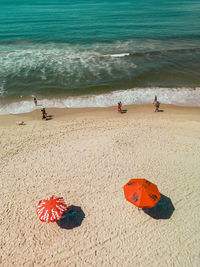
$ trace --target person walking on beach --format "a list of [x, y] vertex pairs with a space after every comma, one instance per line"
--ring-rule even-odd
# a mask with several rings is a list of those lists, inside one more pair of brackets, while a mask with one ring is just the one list
[[35, 96], [34, 99], [35, 106], [37, 106], [37, 100]]
[[118, 104], [118, 112], [121, 112], [121, 109], [122, 105], [121, 100]]
[[160, 104], [158, 100], [157, 101], [157, 97], [156, 94], [153, 102], [153, 103], [155, 107], [155, 112], [159, 112], [159, 108]]
[[42, 119], [46, 119], [47, 121], [47, 114], [45, 108], [43, 108], [42, 110], [41, 108], [42, 115]]
[[156, 101], [155, 108], [156, 106], [155, 112], [159, 112], [159, 108], [160, 104], [159, 101]]

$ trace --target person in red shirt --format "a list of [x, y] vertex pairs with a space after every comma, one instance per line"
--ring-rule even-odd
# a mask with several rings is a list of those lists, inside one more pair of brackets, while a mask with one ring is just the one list
[[118, 112], [121, 112], [121, 108], [122, 104], [120, 101], [118, 104]]

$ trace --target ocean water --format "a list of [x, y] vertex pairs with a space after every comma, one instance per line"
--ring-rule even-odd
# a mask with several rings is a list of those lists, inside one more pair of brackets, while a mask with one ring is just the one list
[[39, 103], [46, 107], [100, 107], [116, 105], [118, 101], [128, 104], [151, 103], [156, 93], [161, 103], [200, 106], [200, 0], [178, 0], [114, 0], [45, 0], [0, 0], [0, 114], [28, 112], [34, 109], [33, 96], [37, 97]]

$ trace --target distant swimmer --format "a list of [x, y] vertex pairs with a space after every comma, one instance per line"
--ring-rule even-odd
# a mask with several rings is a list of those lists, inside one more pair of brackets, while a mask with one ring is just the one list
[[35, 106], [37, 106], [37, 100], [35, 96], [34, 99]]

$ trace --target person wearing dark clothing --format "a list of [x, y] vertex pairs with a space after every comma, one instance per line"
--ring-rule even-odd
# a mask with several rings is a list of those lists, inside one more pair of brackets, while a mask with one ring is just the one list
[[35, 96], [34, 99], [35, 106], [37, 106], [37, 100]]
[[45, 108], [43, 108], [42, 110], [41, 108], [42, 115], [42, 119], [47, 119], [47, 114]]

